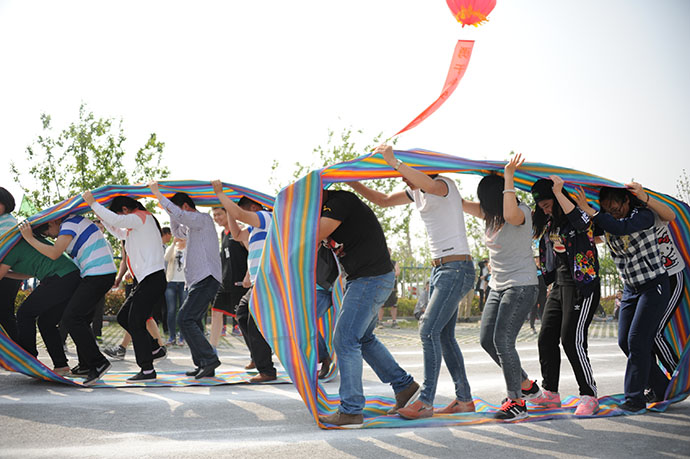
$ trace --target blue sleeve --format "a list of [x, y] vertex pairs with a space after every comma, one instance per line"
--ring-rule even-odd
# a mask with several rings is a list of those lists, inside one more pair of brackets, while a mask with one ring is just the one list
[[256, 213], [259, 219], [260, 223], [260, 224], [257, 228], [262, 230], [266, 230], [268, 227], [272, 219], [272, 217], [270, 213], [265, 211], [258, 211]]
[[635, 208], [629, 217], [618, 220], [609, 214], [600, 212], [593, 219], [597, 226], [607, 232], [614, 235], [623, 235], [632, 234], [649, 228], [653, 226], [655, 222], [654, 215], [652, 211], [646, 208]]

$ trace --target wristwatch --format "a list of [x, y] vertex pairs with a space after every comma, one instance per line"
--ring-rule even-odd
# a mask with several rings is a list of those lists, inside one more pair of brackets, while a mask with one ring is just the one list
[[397, 159], [396, 165], [394, 167], [395, 171], [396, 169], [396, 172], [403, 163], [401, 160]]

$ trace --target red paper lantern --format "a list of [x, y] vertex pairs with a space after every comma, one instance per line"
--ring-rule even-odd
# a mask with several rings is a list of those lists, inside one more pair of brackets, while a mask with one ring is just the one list
[[496, 0], [447, 0], [447, 3], [454, 16], [458, 22], [462, 23], [463, 27], [466, 25], [472, 25], [476, 27], [489, 20], [487, 16], [494, 8], [496, 4]]

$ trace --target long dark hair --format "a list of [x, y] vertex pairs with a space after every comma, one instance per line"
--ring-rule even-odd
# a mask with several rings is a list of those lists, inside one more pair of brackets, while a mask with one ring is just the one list
[[109, 209], [113, 212], [117, 213], [121, 212], [124, 207], [130, 210], [146, 210], [144, 206], [138, 201], [128, 196], [119, 195], [114, 198], [110, 204]]
[[629, 190], [625, 188], [604, 187], [599, 190], [599, 200], [600, 208], [603, 201], [611, 200], [620, 203], [624, 203], [626, 196], [629, 200], [629, 211], [631, 211], [635, 208], [647, 206]]
[[0, 186], [0, 201], [5, 207], [5, 213], [8, 214], [14, 211], [15, 207], [15, 202], [14, 198], [10, 192], [4, 188]]
[[[547, 223], [551, 220], [559, 224], [566, 219], [565, 215], [557, 199], [553, 198], [552, 216], [550, 216], [545, 214], [543, 210], [539, 207], [538, 203], [535, 203], [535, 209], [532, 216], [533, 224], [533, 236], [537, 239], [541, 238], [545, 231]], [[564, 196], [576, 206], [577, 206], [574, 200], [564, 188], [562, 192]]]
[[[130, 210], [142, 210], [146, 211], [146, 208], [138, 201], [132, 198], [127, 196], [119, 195], [114, 198], [109, 207], [111, 211], [116, 213], [121, 212], [124, 207]], [[151, 215], [162, 237], [162, 230], [160, 224], [155, 216], [152, 213]]]
[[487, 229], [493, 231], [499, 229], [505, 222], [503, 214], [503, 202], [504, 178], [495, 174], [484, 176], [480, 182], [477, 189], [477, 193], [481, 209], [484, 215], [485, 224]]

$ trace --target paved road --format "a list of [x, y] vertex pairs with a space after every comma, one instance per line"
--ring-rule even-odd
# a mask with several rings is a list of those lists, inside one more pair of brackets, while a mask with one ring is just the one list
[[[690, 400], [676, 404], [665, 413], [598, 419], [571, 419], [529, 423], [416, 429], [367, 429], [348, 431], [324, 431], [317, 428], [292, 385], [156, 388], [79, 389], [33, 380], [24, 376], [0, 370], [0, 457], [7, 457], [271, 457], [488, 457], [690, 457]], [[473, 394], [496, 403], [505, 396], [501, 373], [477, 343], [477, 324], [459, 324], [458, 335], [461, 341]], [[590, 344], [592, 364], [601, 394], [621, 393], [625, 361], [607, 323], [596, 324], [603, 338], [592, 338]], [[386, 328], [377, 332], [404, 368], [421, 381], [423, 374], [422, 352], [413, 328], [394, 330]], [[219, 351], [224, 370], [239, 370], [248, 360], [248, 353], [237, 339], [230, 337], [224, 341]], [[526, 326], [520, 336], [519, 351], [525, 368], [532, 377], [539, 376], [535, 337]], [[187, 348], [174, 348], [167, 359], [156, 366], [160, 371], [179, 371], [191, 367]], [[365, 366], [365, 391], [370, 394], [390, 395], [390, 389], [379, 382], [371, 371]], [[453, 390], [449, 375], [444, 371], [441, 375], [437, 398], [439, 404], [451, 401]], [[572, 373], [564, 359], [561, 394], [576, 394]], [[121, 371], [135, 370], [131, 350], [125, 361], [115, 362], [114, 368]], [[113, 327], [107, 330], [107, 339], [117, 341], [120, 331]], [[327, 385], [329, 392], [337, 393], [337, 380]], [[49, 361], [42, 351], [41, 360]]]

